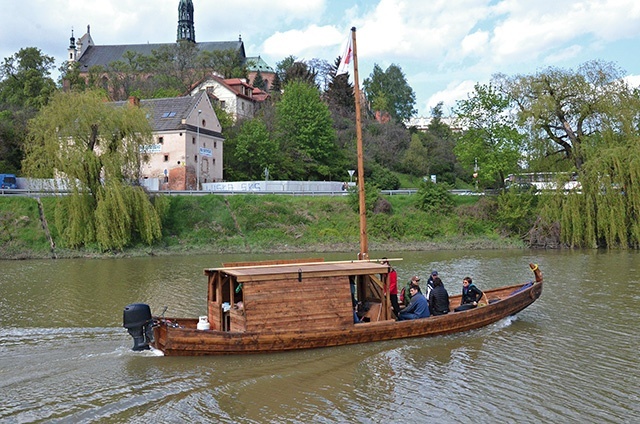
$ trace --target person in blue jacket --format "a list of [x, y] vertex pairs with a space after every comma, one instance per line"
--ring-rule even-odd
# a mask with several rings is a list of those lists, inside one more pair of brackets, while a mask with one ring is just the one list
[[405, 309], [401, 311], [398, 317], [398, 320], [409, 320], [430, 317], [429, 305], [427, 300], [424, 296], [420, 291], [418, 285], [411, 285], [409, 289], [411, 296], [411, 300], [409, 305]]

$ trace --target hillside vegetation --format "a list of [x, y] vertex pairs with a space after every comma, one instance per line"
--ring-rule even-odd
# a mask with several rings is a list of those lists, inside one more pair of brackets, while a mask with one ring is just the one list
[[[198, 252], [248, 252], [359, 251], [359, 218], [353, 203], [353, 195], [330, 197], [302, 197], [252, 194], [228, 196], [219, 195], [159, 197], [154, 200], [161, 203], [162, 239], [151, 245], [140, 244], [123, 250], [102, 252], [98, 246], [86, 246], [80, 249], [71, 249], [65, 246], [54, 219], [58, 201], [55, 197], [42, 198], [40, 208], [36, 199], [21, 197], [0, 197], [0, 257], [6, 259], [183, 254]], [[398, 250], [525, 247], [520, 237], [510, 234], [496, 218], [497, 200], [483, 196], [455, 196], [449, 199], [451, 207], [443, 209], [446, 213], [425, 212], [420, 206], [417, 195], [402, 195], [380, 197], [375, 206], [376, 212], [369, 213], [367, 221], [370, 250]], [[47, 225], [45, 230], [41, 217], [41, 209]]]

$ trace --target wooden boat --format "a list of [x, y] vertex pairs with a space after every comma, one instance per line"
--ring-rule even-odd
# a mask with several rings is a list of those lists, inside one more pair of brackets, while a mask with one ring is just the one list
[[[353, 344], [413, 337], [434, 336], [466, 331], [482, 327], [519, 312], [531, 304], [541, 295], [543, 283], [542, 273], [537, 266], [530, 264], [535, 276], [534, 281], [487, 290], [488, 304], [460, 312], [453, 312], [460, 303], [460, 295], [450, 297], [450, 310], [448, 314], [407, 321], [395, 321], [388, 295], [388, 266], [373, 260], [334, 262], [314, 260], [302, 262], [290, 261], [243, 264], [227, 264], [221, 268], [205, 269], [208, 282], [208, 310], [206, 318], [169, 318], [145, 316], [147, 321], [139, 331], [144, 336], [136, 341], [135, 350], [146, 349], [149, 345], [169, 355], [213, 355], [273, 352]], [[369, 305], [364, 322], [354, 324], [354, 312], [351, 294], [351, 281], [355, 284], [356, 297]], [[128, 305], [136, 315], [137, 308], [148, 309], [147, 304]], [[208, 321], [209, 329], [197, 329], [202, 321]]]
[[[519, 312], [535, 301], [542, 293], [542, 274], [536, 266], [530, 264], [535, 276], [535, 281], [485, 291], [489, 299], [485, 306], [459, 312], [453, 310], [460, 305], [460, 296], [450, 297], [450, 314], [408, 321], [396, 321], [390, 303], [388, 281], [389, 267], [379, 261], [369, 260], [364, 189], [364, 171], [355, 28], [352, 28], [352, 44], [345, 50], [353, 54], [358, 168], [358, 188], [360, 215], [360, 251], [356, 261], [325, 262], [320, 259], [223, 264], [222, 268], [204, 269], [208, 280], [207, 315], [197, 318], [175, 318], [152, 317], [149, 305], [139, 303], [128, 305], [123, 313], [123, 325], [135, 340], [133, 350], [143, 350], [152, 346], [168, 355], [200, 355], [272, 352], [343, 345], [413, 337], [433, 336], [460, 332], [482, 327]], [[369, 305], [363, 323], [354, 323], [353, 294], [361, 303]]]

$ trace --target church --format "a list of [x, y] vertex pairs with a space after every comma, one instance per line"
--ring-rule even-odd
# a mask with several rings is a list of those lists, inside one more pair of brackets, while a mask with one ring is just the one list
[[[223, 144], [222, 129], [211, 103], [215, 101], [236, 119], [251, 117], [257, 102], [266, 100], [267, 93], [253, 87], [242, 79], [223, 79], [214, 75], [205, 79], [182, 97], [141, 100], [130, 98], [128, 102], [151, 109], [154, 142], [143, 149], [148, 160], [141, 168], [142, 183], [150, 190], [199, 190], [206, 183], [223, 181]], [[91, 68], [97, 66], [105, 68], [113, 62], [124, 60], [128, 51], [147, 56], [164, 46], [169, 46], [173, 43], [113, 45], [96, 45], [87, 26], [87, 32], [76, 41], [72, 34], [68, 51], [68, 63], [79, 63], [80, 74], [86, 76]], [[247, 66], [250, 82], [259, 71], [265, 81], [272, 82], [276, 72], [259, 57], [246, 57], [243, 40], [196, 43], [193, 0], [180, 0], [178, 10], [177, 42], [193, 42], [200, 51], [237, 51]], [[125, 105], [127, 101], [119, 101], [115, 105]]]
[[[68, 50], [67, 62], [72, 63], [78, 62], [80, 75], [87, 75], [90, 69], [95, 66], [107, 67], [111, 63], [117, 61], [124, 61], [126, 52], [131, 52], [146, 56], [150, 56], [154, 50], [158, 50], [164, 46], [169, 46], [173, 43], [155, 43], [116, 45], [96, 45], [90, 33], [90, 25], [87, 25], [87, 31], [83, 36], [76, 40], [72, 33]], [[244, 44], [240, 36], [237, 41], [196, 42], [194, 18], [194, 8], [192, 0], [180, 0], [178, 8], [178, 22], [176, 42], [190, 42], [195, 44], [199, 50], [211, 52], [232, 50], [237, 52], [244, 61], [248, 70], [248, 81], [253, 81], [258, 72], [267, 83], [267, 91], [272, 84], [276, 72], [260, 56], [252, 57], [247, 57], [245, 51]]]

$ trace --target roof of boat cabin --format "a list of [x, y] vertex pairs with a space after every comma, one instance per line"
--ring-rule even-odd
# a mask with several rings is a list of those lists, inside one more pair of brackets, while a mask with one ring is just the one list
[[343, 276], [369, 274], [385, 274], [388, 270], [388, 266], [377, 262], [367, 261], [342, 261], [338, 262], [289, 263], [285, 264], [255, 265], [235, 267], [211, 268], [205, 270], [205, 274], [214, 273], [222, 273], [236, 277], [237, 282], [273, 280], [291, 279], [317, 277]]

